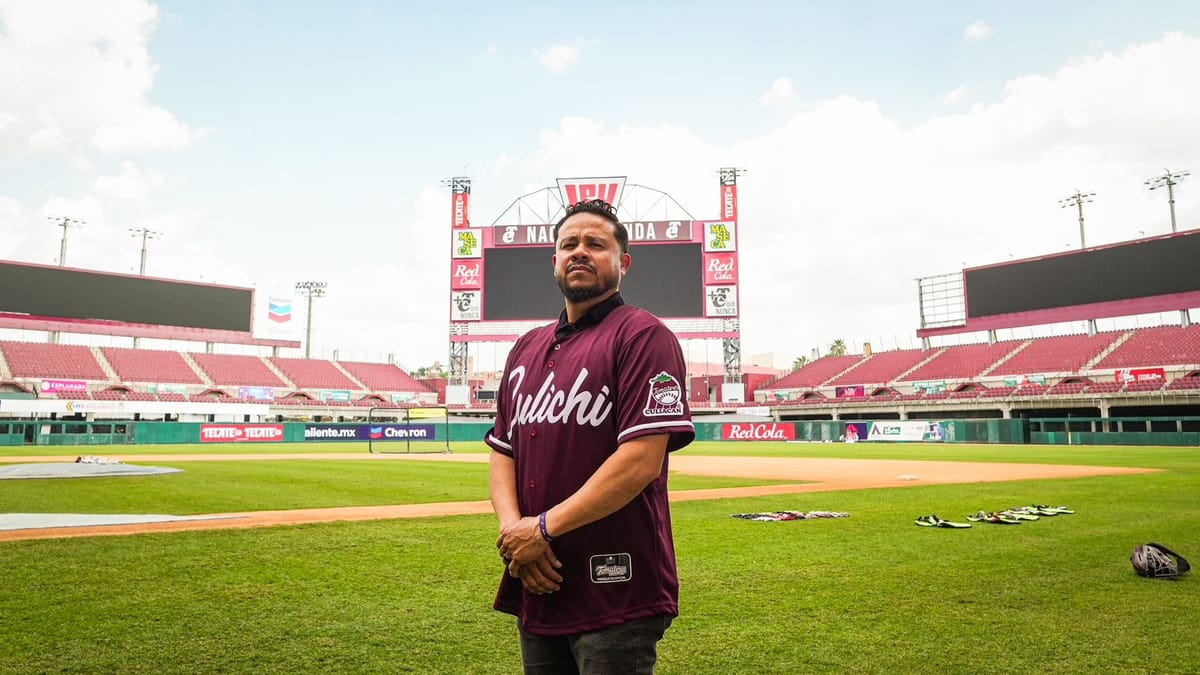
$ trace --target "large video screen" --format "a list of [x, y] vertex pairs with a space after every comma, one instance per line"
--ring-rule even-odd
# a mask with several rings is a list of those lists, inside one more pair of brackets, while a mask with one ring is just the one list
[[81, 270], [6, 262], [0, 262], [0, 312], [69, 319], [99, 320], [141, 324], [247, 332], [251, 330], [253, 289], [226, 287]]
[[[630, 244], [632, 264], [621, 285], [621, 295], [627, 303], [649, 310], [661, 318], [677, 318], [700, 317], [705, 315], [703, 283], [704, 275], [702, 246], [698, 243], [671, 243], [667, 244]], [[554, 253], [553, 246], [493, 248], [484, 250], [484, 286], [486, 290], [482, 318], [487, 321], [532, 320], [550, 320], [558, 317], [564, 306], [563, 298], [553, 279], [552, 257]]]
[[1173, 236], [1132, 242], [1066, 254], [968, 270], [964, 272], [968, 319], [1015, 313], [1200, 291], [1200, 230]]

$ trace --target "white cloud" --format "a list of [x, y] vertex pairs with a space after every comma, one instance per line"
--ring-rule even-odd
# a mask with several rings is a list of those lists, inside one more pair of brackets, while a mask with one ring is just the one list
[[111, 200], [123, 202], [131, 202], [144, 207], [149, 204], [152, 191], [163, 184], [165, 178], [158, 172], [153, 170], [144, 172], [140, 170], [131, 162], [125, 162], [122, 166], [122, 171], [119, 175], [111, 176], [98, 176], [92, 183], [93, 192], [100, 196]]
[[543, 50], [535, 50], [535, 54], [546, 69], [553, 72], [564, 72], [577, 63], [582, 55], [582, 47], [578, 44], [559, 43]]
[[966, 97], [968, 91], [966, 86], [960, 86], [941, 97], [942, 102], [948, 105], [956, 104], [962, 102]]
[[759, 97], [759, 101], [762, 105], [785, 104], [794, 101], [795, 97], [794, 86], [790, 78], [782, 77], [773, 81], [769, 89]]
[[[1200, 116], [1200, 92], [1178, 87], [1200, 63], [1200, 40], [1171, 34], [1161, 40], [1071, 62], [1053, 73], [1012, 78], [1001, 100], [958, 114], [934, 117], [914, 126], [901, 126], [872, 101], [843, 97], [818, 102], [767, 133], [717, 145], [679, 126], [609, 128], [594, 120], [570, 118], [542, 134], [538, 151], [503, 159], [503, 175], [480, 175], [485, 182], [509, 183], [511, 196], [527, 185], [542, 186], [564, 175], [628, 175], [631, 181], [667, 191], [701, 219], [713, 217], [717, 207], [715, 169], [729, 164], [750, 169], [739, 185], [743, 352], [805, 354], [840, 337], [859, 350], [865, 340], [877, 349], [915, 346], [918, 317], [915, 278], [957, 271], [961, 267], [1049, 253], [1079, 245], [1075, 216], [1057, 204], [1077, 187], [1098, 194], [1087, 215], [1088, 243], [1101, 244], [1169, 231], [1168, 213], [1158, 194], [1145, 191], [1142, 180], [1166, 167], [1200, 167], [1200, 138], [1190, 131]], [[1200, 199], [1177, 199], [1180, 222], [1200, 225]]]
[[0, 151], [27, 153], [53, 153], [89, 147], [105, 152], [185, 147], [194, 137], [194, 131], [146, 99], [153, 83], [155, 68], [148, 53], [148, 42], [157, 21], [157, 9], [144, 0], [117, 0], [101, 3], [52, 1], [40, 2], [0, 1], [0, 64], [0, 129]]
[[965, 28], [963, 36], [965, 39], [978, 41], [988, 38], [991, 34], [992, 30], [991, 26], [981, 20], [976, 20]]

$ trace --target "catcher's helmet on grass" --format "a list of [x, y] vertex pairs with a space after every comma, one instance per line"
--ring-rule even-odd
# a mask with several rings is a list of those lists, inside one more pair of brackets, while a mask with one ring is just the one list
[[1186, 559], [1162, 545], [1154, 543], [1150, 543], [1138, 546], [1132, 551], [1130, 558], [1133, 568], [1138, 575], [1149, 578], [1175, 578], [1187, 573], [1190, 569], [1190, 565]]

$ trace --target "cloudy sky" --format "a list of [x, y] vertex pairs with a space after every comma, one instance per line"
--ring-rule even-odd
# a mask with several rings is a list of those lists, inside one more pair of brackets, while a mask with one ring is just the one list
[[[62, 233], [49, 219], [68, 216], [87, 224], [69, 232], [68, 265], [124, 273], [137, 270], [140, 245], [128, 228], [146, 227], [165, 234], [149, 244], [149, 275], [256, 287], [264, 295], [310, 278], [330, 284], [314, 315], [314, 354], [377, 359], [390, 352], [409, 368], [447, 359], [449, 197], [441, 179], [464, 174], [473, 178], [473, 222], [490, 223], [520, 194], [552, 184], [557, 176], [616, 175], [667, 192], [699, 218], [717, 217], [717, 168], [739, 166], [742, 345], [744, 355], [774, 354], [784, 362], [841, 338], [855, 349], [913, 346], [918, 319], [915, 279], [988, 263], [1062, 251], [1080, 245], [1076, 214], [1058, 203], [1076, 190], [1097, 193], [1085, 213], [1089, 246], [1170, 232], [1167, 198], [1142, 183], [1165, 169], [1200, 171], [1200, 90], [1193, 86], [1200, 63], [1200, 6], [1192, 2], [974, 2], [526, 3], [501, 9], [495, 3], [86, 1], [0, 0], [0, 259], [56, 265]], [[1199, 174], [1178, 187], [1177, 210], [1181, 230], [1200, 226]], [[501, 345], [471, 347], [483, 367], [503, 357]]]

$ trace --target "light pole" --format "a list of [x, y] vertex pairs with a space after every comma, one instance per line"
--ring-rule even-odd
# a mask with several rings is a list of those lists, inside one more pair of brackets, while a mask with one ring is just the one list
[[307, 298], [305, 350], [305, 358], [310, 359], [311, 349], [312, 315], [313, 297], [325, 297], [326, 291], [327, 283], [322, 281], [304, 281], [296, 283], [295, 288], [299, 293]]
[[1081, 249], [1086, 247], [1083, 208], [1083, 203], [1090, 203], [1094, 201], [1095, 193], [1082, 193], [1077, 189], [1074, 195], [1059, 200], [1060, 207], [1065, 208], [1071, 206], [1077, 207], [1079, 224]]
[[1172, 173], [1169, 169], [1164, 169], [1164, 174], [1147, 179], [1144, 183], [1151, 191], [1165, 186], [1168, 190], [1171, 221], [1171, 228], [1173, 233], [1177, 231], [1176, 223], [1175, 204], [1173, 190], [1174, 186], [1180, 182], [1191, 173], [1186, 170]]
[[69, 228], [74, 228], [81, 227], [86, 224], [85, 221], [64, 217], [47, 217], [47, 219], [55, 223], [56, 227], [61, 227], [63, 231], [62, 233], [59, 260], [59, 266], [65, 266], [67, 247], [67, 237]]
[[127, 228], [133, 238], [141, 237], [141, 250], [139, 275], [144, 276], [146, 271], [147, 239], [161, 238], [164, 233], [144, 228]]

